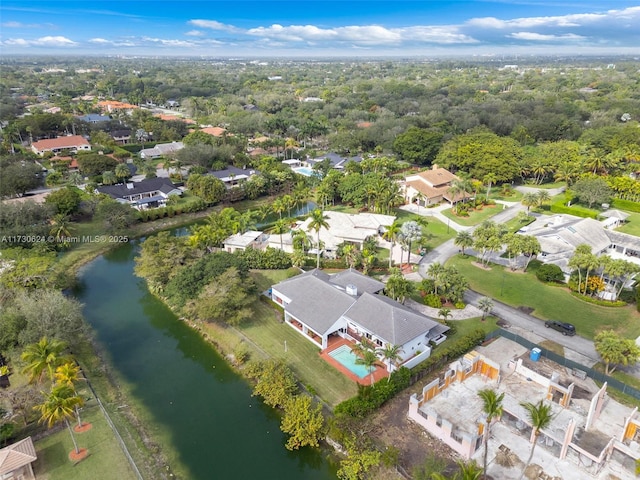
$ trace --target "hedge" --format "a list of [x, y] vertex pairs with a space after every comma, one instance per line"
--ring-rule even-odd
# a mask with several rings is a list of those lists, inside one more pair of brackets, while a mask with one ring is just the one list
[[640, 203], [627, 200], [619, 199], [614, 199], [611, 203], [612, 207], [619, 209], [628, 211], [633, 212], [640, 213]]
[[586, 208], [587, 207], [575, 206], [567, 207], [563, 202], [555, 202], [550, 207], [550, 211], [553, 213], [563, 213], [585, 218], [591, 218], [596, 219], [599, 213], [596, 211]]
[[627, 303], [623, 301], [619, 300], [613, 301], [597, 299], [592, 297], [589, 297], [572, 290], [571, 295], [583, 301], [600, 306], [609, 307], [623, 307], [627, 305]]

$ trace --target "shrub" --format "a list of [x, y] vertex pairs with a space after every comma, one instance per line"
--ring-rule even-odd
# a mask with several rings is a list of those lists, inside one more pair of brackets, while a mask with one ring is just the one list
[[564, 275], [561, 269], [557, 265], [551, 264], [543, 264], [539, 266], [535, 272], [536, 277], [543, 282], [549, 282], [564, 283]]
[[238, 252], [237, 254], [246, 264], [251, 269], [288, 269], [292, 264], [290, 256], [285, 252], [279, 249], [268, 247], [265, 251], [258, 250], [251, 248]]
[[620, 293], [618, 299], [628, 304], [636, 303], [637, 299], [637, 289], [623, 289]]
[[625, 302], [620, 300], [614, 301], [604, 300], [592, 297], [586, 296], [577, 292], [573, 291], [570, 294], [577, 298], [588, 303], [606, 307], [620, 307], [627, 306]]
[[456, 309], [463, 309], [467, 306], [466, 305], [464, 302], [460, 301], [457, 302], [456, 301], [454, 305]]
[[441, 300], [439, 296], [435, 294], [426, 294], [424, 298], [424, 304], [428, 306], [434, 308], [441, 308], [442, 304]]
[[242, 365], [248, 360], [250, 353], [247, 344], [241, 341], [242, 342], [238, 343], [234, 349], [233, 353], [235, 360], [238, 365]]
[[564, 205], [564, 200], [551, 204], [550, 211], [553, 213], [563, 213], [585, 218], [597, 218], [598, 212], [594, 210], [589, 209], [585, 207], [574, 205], [570, 207]]

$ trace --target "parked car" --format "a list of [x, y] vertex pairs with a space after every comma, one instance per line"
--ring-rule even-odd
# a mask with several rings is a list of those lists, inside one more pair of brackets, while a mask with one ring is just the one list
[[545, 327], [554, 329], [560, 332], [566, 336], [572, 336], [576, 333], [574, 325], [569, 323], [552, 320], [548, 320], [550, 321], [545, 321]]

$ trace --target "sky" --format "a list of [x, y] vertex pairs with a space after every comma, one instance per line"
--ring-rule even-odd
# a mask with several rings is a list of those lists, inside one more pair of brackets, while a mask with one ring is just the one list
[[100, 55], [145, 56], [270, 57], [388, 56], [519, 55], [615, 54], [640, 55], [640, 0], [428, 0], [416, 1], [374, 0], [352, 1], [287, 1], [147, 0], [75, 1], [3, 0], [0, 4], [0, 54]]

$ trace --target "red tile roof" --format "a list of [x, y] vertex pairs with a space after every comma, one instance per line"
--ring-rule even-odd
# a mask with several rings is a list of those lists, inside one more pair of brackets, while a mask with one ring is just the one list
[[33, 142], [32, 146], [36, 148], [38, 151], [55, 149], [74, 148], [78, 146], [87, 146], [91, 144], [83, 137], [79, 135], [68, 136], [58, 137], [54, 139], [47, 139]]

